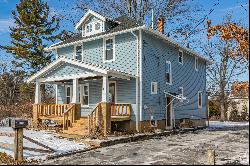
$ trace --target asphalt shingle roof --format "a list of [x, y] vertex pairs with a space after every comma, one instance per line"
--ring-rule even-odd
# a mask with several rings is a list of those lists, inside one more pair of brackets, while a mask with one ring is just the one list
[[86, 39], [103, 35], [116, 32], [122, 31], [128, 29], [135, 28], [143, 25], [144, 24], [140, 22], [130, 18], [126, 16], [121, 16], [112, 21], [108, 21], [111, 22], [112, 26], [104, 32], [88, 36], [82, 36], [81, 32], [72, 37], [54, 45], [53, 46], [53, 47], [70, 43], [75, 42], [77, 41]]

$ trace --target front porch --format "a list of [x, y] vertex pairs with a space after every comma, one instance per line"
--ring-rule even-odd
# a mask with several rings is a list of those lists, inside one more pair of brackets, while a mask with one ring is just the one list
[[[101, 127], [102, 132], [105, 135], [111, 132], [111, 123], [113, 122], [130, 121], [135, 118], [136, 113], [136, 83], [135, 78], [130, 75], [109, 70], [98, 70], [94, 68], [81, 67], [73, 65], [68, 62], [64, 62], [63, 64], [53, 66], [42, 73], [44, 74], [32, 76], [34, 77], [29, 80], [36, 83], [35, 100], [33, 107], [33, 119], [35, 127], [42, 120], [48, 119], [53, 120], [62, 125], [65, 133], [85, 135], [93, 134], [97, 127]], [[53, 84], [55, 87], [55, 104], [41, 103], [41, 92], [40, 90], [41, 84]], [[68, 75], [61, 74], [66, 67], [68, 70]]]

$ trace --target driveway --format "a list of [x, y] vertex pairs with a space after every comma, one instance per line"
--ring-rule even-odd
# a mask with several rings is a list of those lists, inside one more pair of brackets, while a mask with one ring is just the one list
[[94, 165], [99, 164], [132, 164], [130, 165], [141, 164], [207, 164], [207, 149], [211, 148], [215, 149], [216, 155], [216, 164], [224, 164], [229, 163], [240, 164], [249, 164], [249, 128], [233, 131], [197, 131], [193, 133], [192, 132], [184, 134], [168, 136], [144, 141], [120, 144], [91, 151], [66, 157], [50, 160], [41, 164], [71, 164], [75, 165], [80, 164]]

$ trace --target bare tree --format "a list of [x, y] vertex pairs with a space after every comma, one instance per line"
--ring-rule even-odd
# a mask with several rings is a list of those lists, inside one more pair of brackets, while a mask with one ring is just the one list
[[[218, 96], [219, 102], [220, 103], [221, 119], [223, 122], [225, 119], [225, 115], [228, 105], [228, 98], [231, 84], [236, 81], [237, 81], [238, 78], [248, 70], [248, 61], [242, 56], [232, 56], [232, 52], [234, 52], [237, 48], [237, 43], [232, 40], [224, 40], [219, 37], [215, 37], [204, 46], [202, 48], [205, 54], [210, 60], [214, 62], [213, 64], [209, 65], [207, 69], [208, 83], [208, 87], [212, 93], [212, 95], [214, 95]], [[231, 18], [232, 17], [228, 16], [225, 19], [226, 22], [230, 22]]]
[[[180, 42], [183, 42], [183, 40], [189, 33], [195, 29], [195, 32], [200, 32], [198, 27], [194, 28], [200, 20], [202, 16], [197, 13], [203, 12], [202, 6], [196, 2], [192, 0], [79, 0], [73, 3], [75, 4], [72, 9], [72, 3], [64, 2], [63, 8], [64, 12], [64, 19], [66, 19], [72, 23], [76, 24], [87, 10], [91, 9], [97, 12], [106, 16], [111, 19], [124, 15], [140, 21], [151, 27], [152, 21], [152, 10], [153, 12], [154, 24], [154, 29], [157, 29], [157, 22], [160, 15], [164, 18], [166, 23], [165, 30], [166, 35], [170, 36], [174, 38]], [[70, 8], [76, 12], [68, 12]], [[192, 35], [196, 34], [192, 32]], [[192, 24], [189, 23], [192, 22]]]

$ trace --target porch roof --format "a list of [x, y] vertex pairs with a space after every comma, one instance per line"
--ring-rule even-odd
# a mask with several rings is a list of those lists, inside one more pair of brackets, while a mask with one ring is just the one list
[[[111, 76], [122, 77], [120, 78], [127, 77], [125, 78], [135, 77], [135, 75], [121, 70], [112, 68], [107, 66], [91, 63], [89, 63], [82, 61], [74, 59], [64, 57], [60, 57], [55, 61], [45, 67], [37, 73], [30, 77], [27, 81], [28, 83], [37, 81], [42, 82], [48, 82], [57, 80], [61, 80], [77, 78], [84, 78], [98, 76], [110, 75]], [[72, 73], [66, 73], [66, 74], [62, 76], [58, 76], [48, 77], [51, 73], [65, 64], [72, 65], [76, 66], [78, 68], [78, 72]], [[41, 77], [46, 76], [46, 79]]]

